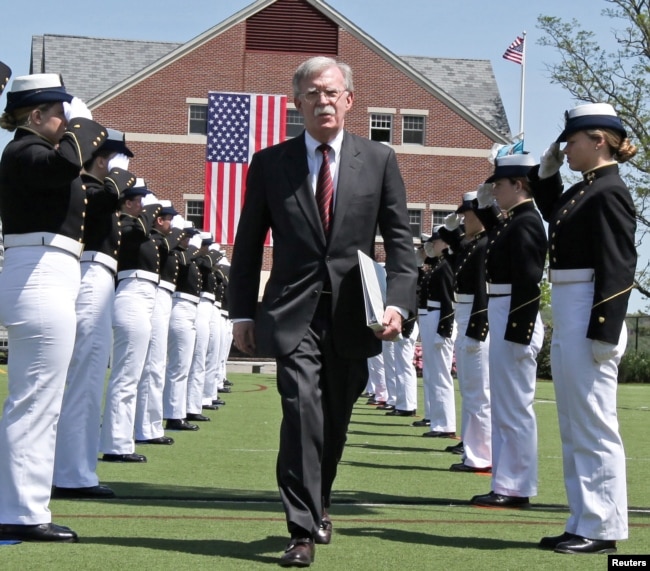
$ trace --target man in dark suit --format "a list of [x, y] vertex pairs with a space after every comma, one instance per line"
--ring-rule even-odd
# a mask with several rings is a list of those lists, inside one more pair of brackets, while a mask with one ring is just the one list
[[[330, 543], [332, 526], [328, 513], [332, 485], [343, 450], [353, 405], [367, 384], [367, 358], [380, 352], [382, 340], [394, 340], [401, 332], [403, 318], [414, 314], [417, 270], [407, 212], [405, 189], [392, 148], [345, 132], [344, 119], [354, 100], [351, 68], [327, 57], [314, 57], [299, 66], [293, 78], [294, 102], [306, 122], [303, 135], [258, 152], [252, 159], [248, 172], [246, 196], [237, 232], [230, 272], [229, 304], [235, 343], [241, 352], [273, 355], [277, 362], [277, 381], [283, 412], [276, 474], [292, 540], [279, 562], [284, 566], [310, 566], [314, 555], [314, 543]], [[373, 256], [377, 225], [383, 237], [386, 255], [387, 301], [382, 330], [374, 333], [366, 324], [357, 250]], [[273, 265], [260, 308], [256, 314], [265, 235], [270, 228], [273, 233]]]

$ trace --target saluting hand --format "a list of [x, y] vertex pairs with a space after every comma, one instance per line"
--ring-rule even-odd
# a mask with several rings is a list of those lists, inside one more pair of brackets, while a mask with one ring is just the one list
[[481, 209], [486, 208], [492, 205], [495, 201], [495, 199], [492, 191], [493, 189], [493, 183], [484, 183], [479, 186], [477, 190], [477, 195], [478, 207]]
[[558, 142], [554, 142], [543, 153], [540, 160], [540, 167], [538, 173], [539, 179], [544, 179], [552, 176], [558, 172], [564, 161], [564, 152], [560, 149], [560, 145]]

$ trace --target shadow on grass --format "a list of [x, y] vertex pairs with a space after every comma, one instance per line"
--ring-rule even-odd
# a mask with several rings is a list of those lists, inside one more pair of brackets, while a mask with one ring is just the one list
[[[133, 548], [151, 549], [188, 554], [220, 557], [262, 563], [277, 563], [280, 551], [287, 544], [287, 537], [279, 536], [267, 536], [266, 538], [246, 543], [241, 541], [217, 539], [201, 540], [142, 537], [83, 537], [83, 544], [89, 544], [104, 545]], [[278, 556], [274, 557], [265, 554], [277, 550]]]
[[396, 542], [402, 544], [411, 544], [434, 545], [439, 547], [468, 548], [486, 550], [502, 550], [516, 548], [527, 548], [536, 547], [537, 543], [511, 540], [504, 540], [492, 538], [486, 538], [436, 535], [412, 531], [368, 527], [360, 528], [337, 529], [337, 534], [360, 538], [373, 537], [383, 540]]

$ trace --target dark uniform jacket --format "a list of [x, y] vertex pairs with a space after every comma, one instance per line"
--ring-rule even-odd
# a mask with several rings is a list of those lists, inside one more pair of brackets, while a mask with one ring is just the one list
[[486, 271], [485, 276], [488, 284], [511, 284], [512, 288], [510, 307], [504, 339], [529, 346], [531, 340], [539, 308], [541, 293], [539, 285], [543, 275], [547, 246], [545, 230], [540, 216], [532, 200], [527, 200], [510, 209], [507, 216], [500, 221], [496, 217], [494, 207], [474, 210], [488, 232], [488, 240], [485, 258]]
[[628, 189], [620, 177], [617, 164], [612, 164], [588, 172], [581, 181], [564, 193], [560, 175], [540, 180], [538, 176], [538, 167], [534, 167], [529, 176], [536, 202], [544, 218], [549, 224], [550, 269], [593, 269], [595, 273], [594, 296], [586, 337], [616, 345], [626, 315], [628, 301], [633, 284], [637, 257], [634, 239], [636, 227], [635, 208]]
[[485, 265], [485, 254], [487, 243], [487, 236], [485, 232], [478, 233], [470, 241], [465, 241], [463, 233], [459, 230], [451, 232], [443, 227], [439, 231], [444, 240], [451, 248], [454, 253], [451, 257], [453, 261], [454, 279], [454, 292], [458, 294], [470, 295], [474, 296], [471, 312], [466, 331], [460, 333], [479, 341], [485, 341], [489, 331], [487, 308], [488, 302], [486, 288]]
[[18, 127], [13, 140], [5, 147], [0, 164], [0, 213], [4, 235], [38, 232], [49, 232], [62, 235], [81, 242], [83, 237], [85, 205], [85, 192], [81, 185], [71, 185], [79, 176], [83, 163], [87, 161], [106, 138], [107, 132], [99, 123], [83, 118], [77, 118], [69, 124], [57, 147], [28, 128]]
[[443, 337], [448, 338], [452, 337], [454, 320], [453, 297], [453, 284], [454, 280], [451, 266], [444, 255], [436, 258], [426, 258], [430, 268], [424, 271], [420, 282], [418, 307], [422, 309], [432, 310], [428, 307], [427, 301], [434, 301], [440, 303], [440, 316], [437, 331], [437, 333]]
[[176, 291], [182, 293], [192, 295], [199, 298], [202, 286], [202, 278], [200, 270], [195, 261], [195, 255], [198, 250], [195, 246], [189, 246], [186, 250], [179, 246], [175, 250], [179, 263], [179, 270]]
[[139, 216], [135, 217], [125, 213], [121, 213], [120, 220], [122, 234], [118, 257], [118, 272], [128, 270], [143, 270], [154, 273], [160, 274], [160, 259], [157, 243], [151, 237], [154, 221], [161, 208], [161, 204], [150, 204], [144, 207], [143, 211]]
[[176, 286], [180, 265], [179, 260], [174, 250], [178, 245], [183, 233], [181, 229], [176, 228], [172, 228], [170, 234], [166, 235], [160, 233], [157, 229], [153, 229], [151, 233], [151, 238], [157, 245], [160, 258], [160, 280]]

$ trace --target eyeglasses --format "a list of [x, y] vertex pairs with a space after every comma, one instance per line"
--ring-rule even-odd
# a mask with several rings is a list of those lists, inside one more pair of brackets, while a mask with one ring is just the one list
[[322, 95], [327, 101], [331, 103], [337, 102], [342, 95], [346, 90], [329, 89], [321, 90], [313, 89], [299, 95], [306, 101], [311, 104], [314, 104], [320, 101]]

